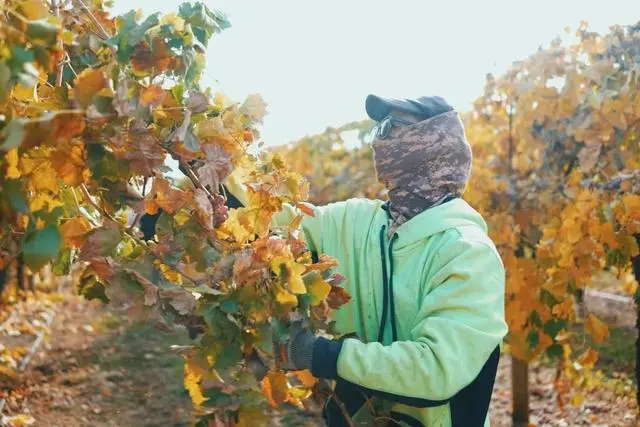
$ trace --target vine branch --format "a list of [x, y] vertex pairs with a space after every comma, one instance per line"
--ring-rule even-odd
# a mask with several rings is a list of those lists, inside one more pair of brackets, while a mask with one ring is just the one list
[[110, 221], [116, 224], [121, 231], [136, 242], [140, 246], [151, 256], [155, 259], [169, 266], [182, 276], [197, 286], [199, 285], [204, 283], [192, 277], [187, 273], [178, 265], [170, 264], [164, 259], [152, 251], [145, 242], [133, 234], [127, 229], [122, 227], [121, 223], [114, 218], [107, 212], [93, 201], [89, 192], [85, 184], [81, 184], [80, 188], [84, 196], [90, 204]]

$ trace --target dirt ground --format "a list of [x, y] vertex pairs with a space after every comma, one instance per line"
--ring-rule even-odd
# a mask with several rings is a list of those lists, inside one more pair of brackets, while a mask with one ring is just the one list
[[[123, 317], [95, 304], [70, 295], [59, 302], [49, 336], [30, 363], [28, 369], [16, 380], [4, 410], [5, 420], [17, 414], [26, 414], [23, 418], [14, 418], [14, 424], [23, 419], [26, 425], [57, 427], [93, 426], [97, 427], [126, 426], [189, 426], [190, 404], [188, 395], [182, 386], [182, 359], [168, 351], [170, 345], [188, 343], [188, 337], [181, 333], [166, 334], [149, 327], [126, 324]], [[637, 425], [634, 403], [634, 385], [623, 377], [633, 370], [633, 360], [623, 360], [622, 365], [606, 366], [612, 379], [611, 385], [589, 394], [579, 407], [567, 406], [564, 412], [559, 411], [553, 386], [554, 370], [550, 365], [540, 364], [532, 365], [530, 377], [531, 426], [630, 426]], [[504, 355], [501, 361], [492, 403], [492, 427], [511, 426], [510, 358]], [[298, 413], [289, 413], [274, 419], [273, 425], [300, 426], [322, 425], [319, 419]], [[623, 334], [619, 339], [623, 346], [628, 346], [631, 336]], [[621, 359], [613, 353], [610, 360]]]

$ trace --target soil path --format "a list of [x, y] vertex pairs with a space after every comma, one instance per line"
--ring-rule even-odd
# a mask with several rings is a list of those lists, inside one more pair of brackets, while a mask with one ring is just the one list
[[[9, 416], [21, 413], [31, 417], [35, 426], [62, 427], [91, 426], [100, 427], [115, 426], [122, 427], [189, 426], [190, 400], [182, 385], [182, 359], [167, 350], [171, 344], [187, 344], [188, 338], [182, 333], [167, 334], [148, 327], [127, 324], [122, 316], [75, 296], [68, 296], [60, 302], [50, 334], [7, 400], [4, 414]], [[633, 394], [634, 386], [630, 381], [622, 379], [587, 395], [580, 407], [567, 406], [564, 412], [559, 410], [553, 386], [554, 370], [549, 366], [538, 364], [531, 369], [531, 390], [532, 424], [536, 426], [630, 426], [637, 425]], [[502, 356], [492, 403], [492, 427], [510, 426], [510, 360], [508, 356]], [[297, 413], [289, 413], [274, 419], [273, 425], [299, 426], [322, 425], [317, 418]]]

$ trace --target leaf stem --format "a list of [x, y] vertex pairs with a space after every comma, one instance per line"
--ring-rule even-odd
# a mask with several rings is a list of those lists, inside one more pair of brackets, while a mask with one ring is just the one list
[[[101, 37], [106, 40], [110, 39], [111, 37], [95, 16], [82, 0], [73, 0], [74, 4], [75, 2], [87, 16], [91, 21], [92, 23], [100, 33]], [[115, 52], [115, 47], [112, 46], [112, 48]]]

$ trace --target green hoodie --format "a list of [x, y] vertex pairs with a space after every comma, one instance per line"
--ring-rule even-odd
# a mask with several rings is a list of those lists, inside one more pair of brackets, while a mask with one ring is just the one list
[[[313, 348], [312, 371], [316, 376], [336, 380], [355, 425], [372, 425], [368, 404], [363, 404], [362, 396], [375, 397], [400, 425], [447, 426], [458, 427], [489, 426], [488, 406], [498, 360], [500, 343], [508, 331], [504, 316], [504, 268], [499, 255], [487, 234], [486, 224], [480, 215], [462, 199], [456, 198], [421, 213], [399, 226], [390, 240], [385, 231], [391, 221], [382, 201], [356, 198], [313, 208], [316, 216], [306, 216], [301, 225], [307, 242], [313, 252], [334, 256], [340, 264], [335, 270], [346, 277], [345, 287], [353, 299], [334, 313], [337, 329], [344, 334], [355, 333], [358, 338], [348, 338], [339, 342], [319, 338]], [[274, 221], [280, 225], [288, 224], [299, 211], [286, 204]], [[333, 401], [324, 409], [331, 425], [347, 425], [334, 419], [342, 414]], [[247, 196], [240, 185], [230, 179], [228, 189], [245, 205]]]

